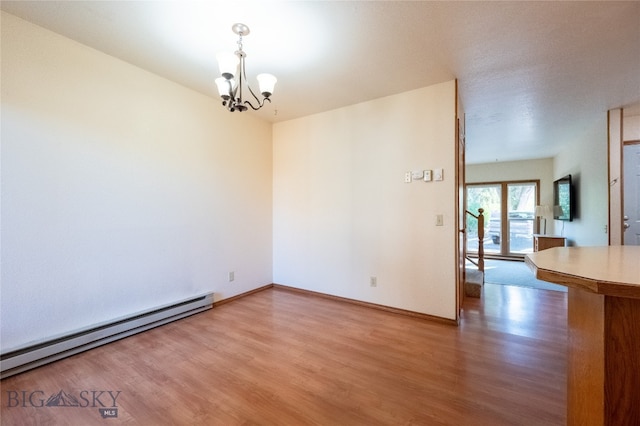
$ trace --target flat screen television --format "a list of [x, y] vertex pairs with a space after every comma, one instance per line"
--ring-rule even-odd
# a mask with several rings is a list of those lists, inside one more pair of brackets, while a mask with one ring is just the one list
[[571, 174], [554, 181], [553, 191], [554, 195], [554, 202], [553, 215], [554, 219], [559, 220], [572, 221], [574, 212], [574, 198]]

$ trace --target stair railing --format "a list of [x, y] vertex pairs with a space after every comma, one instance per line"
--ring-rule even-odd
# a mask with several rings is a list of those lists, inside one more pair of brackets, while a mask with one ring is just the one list
[[477, 220], [478, 240], [478, 256], [477, 261], [471, 258], [470, 258], [468, 254], [464, 257], [472, 263], [477, 266], [480, 272], [484, 272], [484, 214], [483, 216], [484, 209], [480, 208], [478, 210], [478, 215], [477, 215], [467, 210], [464, 212]]

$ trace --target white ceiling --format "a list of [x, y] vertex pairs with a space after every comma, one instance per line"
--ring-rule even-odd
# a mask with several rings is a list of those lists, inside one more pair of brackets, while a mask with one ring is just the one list
[[565, 140], [579, 138], [595, 120], [604, 122], [607, 109], [633, 106], [632, 113], [640, 115], [640, 2], [489, 2], [359, 1], [223, 1], [1, 1], [3, 10], [217, 99], [213, 80], [218, 75], [215, 53], [222, 50], [235, 51], [237, 36], [230, 30], [234, 22], [246, 23], [252, 32], [243, 39], [250, 82], [258, 72], [271, 72], [278, 77], [272, 104], [255, 113], [274, 123], [458, 78], [467, 124], [467, 163], [475, 163], [555, 156]]

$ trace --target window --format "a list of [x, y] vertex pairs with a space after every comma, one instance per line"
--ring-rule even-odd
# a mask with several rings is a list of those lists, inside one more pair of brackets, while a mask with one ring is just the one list
[[[475, 214], [479, 208], [484, 208], [485, 228], [484, 248], [486, 255], [521, 257], [533, 251], [533, 235], [537, 230], [537, 224], [535, 216], [535, 206], [537, 205], [539, 181], [526, 181], [522, 182], [505, 182], [470, 184], [466, 185], [467, 209]], [[467, 252], [477, 254], [478, 242], [477, 223], [474, 219], [467, 217]]]

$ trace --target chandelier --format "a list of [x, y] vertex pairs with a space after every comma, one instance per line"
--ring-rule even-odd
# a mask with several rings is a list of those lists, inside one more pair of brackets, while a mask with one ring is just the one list
[[[218, 54], [217, 58], [221, 76], [215, 80], [219, 94], [223, 100], [222, 105], [232, 112], [237, 111], [246, 111], [249, 105], [254, 110], [258, 110], [263, 107], [266, 101], [271, 102], [270, 96], [272, 95], [275, 84], [277, 81], [276, 77], [270, 74], [260, 74], [257, 76], [260, 92], [263, 97], [261, 101], [248, 84], [245, 69], [245, 60], [246, 54], [243, 50], [242, 41], [242, 37], [249, 34], [251, 29], [246, 25], [241, 23], [237, 23], [232, 26], [233, 32], [239, 36], [238, 45], [238, 49], [235, 53], [223, 52]], [[254, 106], [252, 102], [243, 98], [243, 94], [246, 94], [247, 89], [255, 100], [258, 106]]]

